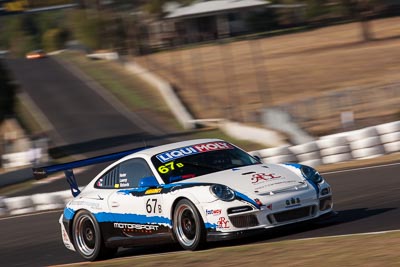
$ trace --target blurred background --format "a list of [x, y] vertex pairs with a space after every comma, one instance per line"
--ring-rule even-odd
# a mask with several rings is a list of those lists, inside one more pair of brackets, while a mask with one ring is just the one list
[[[34, 123], [35, 108], [23, 92], [24, 87], [18, 77], [30, 72], [31, 65], [22, 72], [7, 66], [7, 61], [25, 57], [25, 61], [17, 61], [19, 66], [29, 59], [53, 56], [87, 69], [96, 77], [95, 69], [113, 75], [107, 76], [97, 72], [97, 79], [124, 100], [136, 94], [133, 106], [150, 114], [158, 114], [160, 125], [164, 122], [170, 126], [178, 123], [169, 121], [173, 115], [147, 98], [160, 98], [156, 93], [138, 81], [122, 76], [117, 66], [130, 61], [140, 65], [143, 71], [153, 73], [169, 83], [187, 110], [196, 120], [211, 121], [226, 119], [252, 126], [273, 129], [285, 135], [289, 144], [296, 144], [326, 135], [358, 129], [400, 119], [400, 0], [347, 0], [331, 1], [309, 0], [229, 0], [207, 1], [181, 0], [176, 1], [160, 0], [141, 1], [133, 0], [0, 0], [0, 66], [0, 148], [3, 169], [48, 162], [48, 146], [54, 142], [45, 129]], [[125, 95], [112, 89], [115, 78], [122, 81], [127, 89]], [[92, 58], [113, 59], [113, 66], [87, 60], [89, 54]], [[304, 135], [305, 139], [295, 139]]]

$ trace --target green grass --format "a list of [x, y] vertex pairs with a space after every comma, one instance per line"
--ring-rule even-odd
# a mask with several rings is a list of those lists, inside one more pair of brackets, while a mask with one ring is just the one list
[[43, 130], [40, 125], [32, 114], [32, 113], [25, 104], [25, 103], [18, 98], [16, 99], [15, 112], [17, 117], [22, 126], [27, 132], [29, 134], [36, 134], [42, 132]]
[[88, 74], [95, 80], [99, 82], [102, 86], [106, 88], [115, 95], [121, 100], [128, 106], [134, 109], [146, 108], [147, 101], [134, 90], [133, 90], [126, 84], [119, 81], [114, 78], [112, 73], [107, 72], [106, 68], [92, 68], [88, 67], [90, 68], [85, 68]]
[[103, 60], [92, 60], [79, 53], [70, 52], [66, 52], [58, 55], [60, 58], [73, 64], [117, 97], [120, 101], [133, 110], [144, 109], [148, 109], [165, 112], [169, 111], [167, 107], [160, 98], [157, 91], [148, 84], [127, 71], [123, 67], [123, 66], [115, 62]]

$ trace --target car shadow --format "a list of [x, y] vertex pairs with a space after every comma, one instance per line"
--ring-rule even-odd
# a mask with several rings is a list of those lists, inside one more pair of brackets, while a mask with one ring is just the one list
[[[303, 233], [306, 233], [305, 238], [313, 238], [320, 237], [320, 232], [312, 233], [318, 229], [328, 228], [335, 225], [352, 222], [375, 216], [395, 209], [397, 208], [367, 209], [369, 208], [357, 208], [359, 209], [339, 210], [336, 216], [323, 220], [315, 220], [288, 225], [269, 229], [262, 232], [258, 232], [254, 235], [237, 239], [226, 241], [211, 242], [206, 245], [206, 250], [221, 247], [239, 246], [248, 244], [261, 243], [268, 243], [283, 240], [288, 240], [299, 239], [295, 235]], [[175, 252], [184, 250], [177, 244], [164, 244], [166, 245], [149, 246], [126, 249], [120, 249], [116, 256], [117, 257], [125, 257], [156, 254], [163, 253]], [[329, 230], [327, 230], [323, 236], [329, 236]]]
[[[215, 246], [225, 246], [240, 245], [261, 242], [272, 242], [284, 240], [298, 239], [299, 238], [298, 234], [301, 234], [301, 238], [315, 238], [323, 236], [337, 235], [337, 231], [329, 235], [329, 229], [327, 229], [322, 236], [321, 232], [316, 230], [332, 227], [333, 226], [356, 221], [382, 214], [397, 208], [385, 208], [377, 209], [360, 208], [356, 209], [342, 210], [337, 211], [337, 215], [323, 220], [314, 220], [268, 229], [264, 233], [236, 240], [232, 240], [225, 244], [222, 242], [216, 242]], [[343, 234], [350, 234], [355, 232], [347, 231], [343, 228]], [[214, 247], [214, 244], [210, 245]]]

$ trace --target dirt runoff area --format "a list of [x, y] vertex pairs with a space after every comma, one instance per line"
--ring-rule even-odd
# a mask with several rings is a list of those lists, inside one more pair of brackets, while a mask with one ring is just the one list
[[323, 266], [327, 267], [350, 266], [387, 267], [400, 266], [400, 231], [378, 233], [309, 239], [296, 240], [257, 244], [250, 244], [238, 246], [224, 247], [195, 252], [185, 251], [181, 251], [172, 253], [122, 258], [114, 259], [101, 262], [72, 264], [68, 266], [140, 266], [144, 267], [155, 266], [160, 267], [174, 266], [199, 267], [207, 266], [211, 267], [236, 266], [258, 267], [261, 266], [305, 266], [318, 267]]
[[[370, 27], [374, 40], [364, 43], [361, 37], [361, 27], [359, 23], [352, 23], [316, 29], [309, 31], [266, 38], [231, 42], [199, 45], [137, 57], [135, 60], [147, 68], [157, 73], [172, 83], [190, 109], [200, 118], [226, 117], [241, 120], [251, 120], [252, 116], [262, 107], [294, 102], [320, 95], [327, 92], [357, 87], [378, 87], [400, 82], [400, 17], [370, 21]], [[380, 94], [368, 102], [383, 102], [390, 97]], [[390, 112], [398, 114], [398, 108]], [[377, 111], [372, 111], [367, 117]]]

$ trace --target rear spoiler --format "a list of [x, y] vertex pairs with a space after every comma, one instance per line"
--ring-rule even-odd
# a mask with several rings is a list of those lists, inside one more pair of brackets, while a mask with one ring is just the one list
[[149, 148], [151, 147], [140, 147], [142, 148], [137, 148], [120, 152], [98, 156], [86, 159], [60, 164], [52, 165], [50, 166], [33, 168], [33, 177], [38, 180], [45, 178], [54, 173], [64, 171], [64, 173], [68, 183], [69, 183], [72, 194], [75, 197], [80, 194], [80, 191], [75, 178], [73, 171], [74, 168], [77, 168], [106, 162], [110, 161], [114, 161], [123, 158], [123, 157]]

